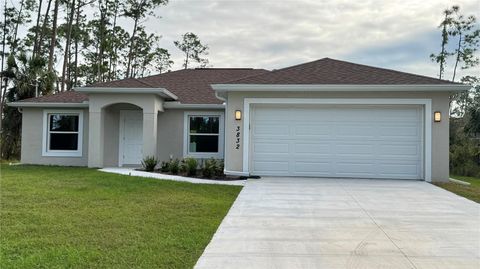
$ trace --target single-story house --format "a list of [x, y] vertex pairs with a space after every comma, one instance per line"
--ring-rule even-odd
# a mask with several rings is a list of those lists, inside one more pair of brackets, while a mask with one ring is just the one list
[[21, 163], [98, 167], [139, 165], [144, 156], [155, 156], [161, 161], [189, 156], [197, 158], [224, 158], [225, 173], [230, 175], [291, 176], [396, 179], [443, 181], [449, 178], [449, 96], [454, 92], [467, 90], [468, 86], [434, 78], [324, 58], [319, 60], [272, 71], [246, 68], [208, 68], [180, 70], [136, 79], [132, 78], [96, 84], [57, 94], [32, 98], [8, 104], [19, 108], [22, 113]]

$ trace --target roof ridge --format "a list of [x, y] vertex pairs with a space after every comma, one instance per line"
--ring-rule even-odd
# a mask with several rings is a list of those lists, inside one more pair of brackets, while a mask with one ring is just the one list
[[243, 79], [258, 78], [275, 74], [279, 72], [283, 72], [287, 70], [296, 68], [302, 66], [304, 66], [319, 62], [328, 60], [345, 64], [352, 66], [358, 66], [372, 70], [374, 70], [386, 72], [390, 72], [396, 74], [401, 74], [410, 76], [414, 76], [418, 78], [428, 79], [451, 84], [461, 84], [461, 83], [440, 79], [433, 77], [400, 71], [395, 70], [387, 68], [385, 68], [363, 64], [359, 64], [343, 60], [334, 59], [326, 57], [323, 58], [304, 63], [294, 65], [279, 69], [273, 70], [267, 73], [259, 74], [251, 76], [228, 81], [223, 84], [242, 82]]
[[259, 74], [241, 78], [234, 79], [234, 80], [227, 81], [223, 84], [226, 84], [242, 80], [248, 78], [260, 77], [261, 76], [267, 75], [278, 72], [279, 71], [287, 70], [293, 68], [303, 65], [309, 64], [323, 60], [329, 59], [331, 58], [325, 57], [324, 58], [318, 59], [304, 63], [301, 63], [286, 67], [278, 69], [270, 70], [266, 70], [270, 72], [267, 73]]
[[322, 58], [324, 59], [328, 59], [334, 61], [341, 62], [347, 64], [360, 66], [364, 67], [369, 68], [380, 70], [387, 71], [409, 75], [423, 78], [432, 79], [445, 82], [456, 84], [460, 84], [462, 83], [455, 82], [449, 81], [451, 80], [446, 80], [428, 76], [425, 75], [421, 75], [413, 73], [386, 68], [374, 66], [363, 64], [350, 62], [348, 61], [335, 59], [329, 58]]
[[238, 80], [246, 79], [268, 74], [273, 71], [271, 71], [266, 69], [261, 68], [259, 69], [253, 69], [256, 70], [261, 70], [266, 71], [265, 73], [252, 75], [248, 75], [240, 78], [236, 78], [235, 80], [228, 80], [224, 82], [218, 83], [214, 83], [217, 84], [226, 84], [237, 81]]
[[144, 78], [134, 78], [136, 81], [140, 83], [150, 87], [152, 88], [156, 88], [155, 86], [151, 84], [141, 80], [142, 79]]

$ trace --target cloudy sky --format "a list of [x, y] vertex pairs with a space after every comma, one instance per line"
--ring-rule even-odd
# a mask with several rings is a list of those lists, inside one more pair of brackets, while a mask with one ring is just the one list
[[439, 51], [440, 33], [437, 27], [441, 19], [443, 10], [454, 4], [460, 5], [464, 13], [480, 16], [480, 0], [464, 0], [458, 1], [436, 0], [366, 0], [362, 1], [342, 0], [192, 0], [172, 0], [167, 6], [159, 8], [156, 13], [163, 18], [157, 19], [150, 19], [145, 23], [149, 28], [163, 35], [162, 44], [172, 51], [179, 68], [182, 56], [176, 52], [172, 44], [184, 32], [191, 31], [199, 35], [202, 40], [210, 46], [209, 60], [214, 67], [257, 67], [273, 69], [325, 57], [335, 58], [433, 76], [438, 75], [437, 67], [429, 59], [429, 53]]
[[[181, 34], [194, 31], [210, 48], [209, 60], [213, 67], [250, 67], [274, 69], [317, 59], [327, 57], [432, 76], [437, 76], [437, 65], [431, 62], [429, 58], [430, 53], [439, 51], [440, 42], [440, 31], [437, 27], [442, 18], [442, 11], [453, 5], [459, 5], [463, 13], [480, 17], [480, 0], [365, 0], [361, 1], [347, 0], [170, 0], [169, 4], [154, 11], [158, 18], [149, 18], [144, 22], [147, 30], [162, 35], [161, 46], [169, 49], [175, 62], [174, 70], [181, 67], [182, 54], [173, 46], [173, 41], [179, 39]], [[132, 27], [130, 23], [125, 25], [128, 30]], [[480, 73], [479, 69], [469, 71]]]

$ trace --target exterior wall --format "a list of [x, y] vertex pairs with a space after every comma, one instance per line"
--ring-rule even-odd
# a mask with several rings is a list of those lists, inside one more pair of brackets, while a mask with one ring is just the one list
[[183, 158], [183, 148], [184, 126], [184, 110], [178, 109], [174, 110], [167, 110], [164, 112], [159, 114], [158, 121], [157, 130], [157, 156], [160, 161], [168, 161], [170, 157], [175, 158]]
[[[243, 144], [239, 150], [235, 149], [235, 139], [236, 132], [235, 127], [240, 126], [243, 130], [243, 116], [241, 121], [234, 120], [234, 114], [235, 110], [244, 110], [244, 98], [400, 98], [404, 99], [411, 98], [432, 99], [432, 116], [434, 111], [440, 111], [442, 114], [442, 121], [438, 123], [431, 121], [432, 127], [432, 181], [447, 181], [449, 177], [449, 94], [448, 92], [348, 92], [256, 92], [230, 92], [228, 95], [227, 108], [225, 118], [225, 139], [226, 143], [225, 154], [225, 169], [228, 171], [241, 172], [243, 168]], [[243, 143], [244, 139], [243, 137], [240, 142]]]
[[[21, 162], [27, 164], [57, 165], [70, 166], [86, 166], [88, 162], [88, 151], [89, 115], [88, 109], [82, 109], [84, 112], [82, 155], [81, 157], [60, 157], [42, 156], [42, 149], [43, 129], [43, 114], [44, 108], [23, 108], [22, 117], [22, 127], [21, 150]], [[63, 108], [58, 108], [58, 110], [67, 111], [73, 109]], [[47, 108], [47, 110], [51, 110], [53, 108]]]
[[203, 111], [222, 111], [224, 110], [206, 109], [202, 110], [202, 109], [187, 110], [183, 109], [170, 109], [159, 114], [158, 118], [157, 137], [157, 156], [160, 161], [168, 161], [170, 157], [174, 158], [184, 158], [183, 154], [184, 130], [184, 113], [190, 111], [194, 112]]

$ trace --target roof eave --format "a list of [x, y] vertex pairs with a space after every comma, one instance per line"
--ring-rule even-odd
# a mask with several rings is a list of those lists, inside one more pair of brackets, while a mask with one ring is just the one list
[[194, 104], [175, 102], [165, 102], [164, 104], [164, 108], [169, 109], [225, 109], [225, 104]]
[[89, 94], [90, 93], [105, 93], [128, 94], [132, 94], [130, 93], [139, 94], [155, 94], [166, 99], [171, 100], [178, 100], [178, 97], [176, 95], [164, 88], [137, 88], [139, 87], [134, 88], [112, 87], [79, 87], [74, 89], [75, 91]]
[[386, 91], [441, 91], [452, 92], [465, 91], [471, 88], [471, 86], [462, 84], [427, 84], [385, 85], [362, 85], [358, 84], [354, 85], [346, 84], [347, 85], [337, 84], [212, 84], [211, 86], [215, 91], [220, 92], [245, 91], [269, 91], [273, 92], [276, 91], [280, 92], [297, 91], [314, 91], [323, 92], [335, 91], [333, 92], [342, 91], [357, 92]]
[[89, 103], [88, 102], [76, 103], [71, 103], [51, 102], [11, 102], [6, 104], [11, 107], [48, 107], [69, 108], [85, 108], [89, 107]]

